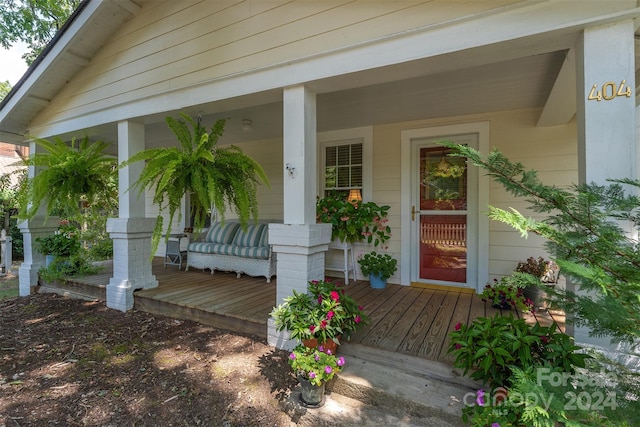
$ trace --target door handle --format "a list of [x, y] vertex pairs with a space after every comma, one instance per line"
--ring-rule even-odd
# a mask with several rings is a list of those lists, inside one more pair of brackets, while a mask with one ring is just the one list
[[415, 221], [415, 217], [416, 211], [415, 205], [414, 206], [413, 204], [412, 209], [411, 215], [412, 221]]

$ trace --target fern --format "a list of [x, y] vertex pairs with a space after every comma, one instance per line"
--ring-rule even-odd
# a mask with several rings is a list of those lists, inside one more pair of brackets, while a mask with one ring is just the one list
[[74, 138], [69, 145], [59, 138], [55, 138], [51, 141], [44, 139], [34, 139], [35, 143], [45, 150], [21, 159], [20, 164], [26, 166], [33, 166], [39, 168], [35, 176], [23, 182], [20, 188], [18, 197], [19, 207], [18, 218], [25, 219], [33, 218], [43, 203], [46, 209], [44, 213], [48, 216], [57, 211], [63, 211], [68, 217], [80, 213], [80, 202], [85, 201], [92, 204], [100, 200], [114, 200], [107, 196], [107, 192], [112, 188], [116, 175], [117, 160], [103, 153], [108, 145], [101, 141], [92, 142], [86, 137], [78, 143]]
[[[237, 215], [244, 228], [252, 217], [256, 221], [258, 216], [257, 185], [262, 184], [269, 185], [267, 176], [261, 166], [235, 146], [221, 147], [216, 144], [223, 133], [226, 121], [222, 119], [216, 121], [209, 132], [197, 121], [185, 114], [181, 114], [181, 119], [166, 117], [167, 124], [178, 140], [179, 147], [149, 149], [138, 153], [122, 164], [121, 167], [140, 161], [146, 162], [138, 180], [133, 186], [142, 193], [145, 189], [153, 190], [153, 202], [163, 209], [168, 209], [169, 216], [165, 233], [168, 236], [177, 213], [178, 222], [181, 217], [180, 206], [184, 194], [190, 194], [190, 210], [194, 220], [193, 226], [197, 230], [203, 227], [211, 208], [215, 207], [224, 221], [226, 207], [230, 207]], [[152, 246], [152, 254], [156, 252], [164, 225], [160, 216], [153, 233]]]

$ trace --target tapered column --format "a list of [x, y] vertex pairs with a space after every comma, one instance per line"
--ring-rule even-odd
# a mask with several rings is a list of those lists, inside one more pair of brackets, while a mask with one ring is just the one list
[[[151, 238], [155, 223], [155, 218], [145, 218], [145, 206], [144, 193], [131, 188], [140, 175], [144, 162], [139, 162], [119, 169], [119, 218], [109, 218], [107, 224], [107, 230], [114, 242], [113, 259], [113, 276], [106, 288], [107, 307], [125, 311], [130, 310], [133, 306], [134, 301], [133, 292], [138, 289], [144, 289], [157, 287], [158, 283], [151, 269]], [[145, 139], [144, 124], [130, 121], [123, 121], [118, 124], [118, 155], [120, 163], [128, 159], [136, 153], [144, 149]]]
[[[577, 56], [577, 103], [579, 183], [593, 183], [608, 185], [607, 179], [638, 178], [638, 143], [636, 139], [636, 111], [634, 39], [634, 22], [630, 20], [604, 26], [585, 29], [582, 40], [578, 43]], [[598, 338], [590, 336], [588, 328], [569, 325], [567, 331], [573, 334], [577, 343], [594, 345], [614, 350], [613, 357], [626, 364], [632, 359], [640, 360], [639, 355], [633, 355], [623, 346], [612, 346], [608, 337]], [[620, 224], [630, 232], [634, 232], [629, 224]], [[568, 282], [568, 288], [581, 292]]]
[[[19, 292], [20, 296], [25, 296], [29, 295], [34, 287], [38, 285], [39, 270], [45, 266], [45, 255], [38, 252], [36, 248], [36, 239], [54, 234], [59, 225], [59, 217], [55, 216], [46, 217], [46, 208], [43, 202], [33, 219], [18, 222], [18, 227], [23, 235], [23, 243], [24, 259], [19, 268]], [[31, 155], [42, 152], [42, 148], [32, 141], [29, 147]], [[35, 166], [28, 166], [28, 178], [34, 178], [39, 171]]]
[[[284, 142], [284, 224], [269, 224], [269, 241], [277, 258], [277, 281], [276, 304], [280, 304], [288, 296], [292, 295], [293, 291], [306, 292], [308, 281], [324, 279], [324, 256], [331, 238], [331, 224], [316, 224], [315, 206], [317, 186], [316, 143], [316, 94], [302, 85], [285, 89], [284, 94]], [[272, 319], [268, 320], [268, 343], [277, 347], [291, 349], [295, 343], [288, 339], [288, 333], [277, 333]]]

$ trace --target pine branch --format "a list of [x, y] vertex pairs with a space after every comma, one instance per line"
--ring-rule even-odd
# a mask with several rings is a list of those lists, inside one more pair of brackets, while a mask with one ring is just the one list
[[637, 231], [640, 223], [640, 199], [635, 195], [626, 196], [622, 184], [635, 189], [640, 188], [640, 181], [629, 179], [616, 180], [607, 186], [592, 184], [573, 185], [569, 190], [541, 183], [535, 171], [527, 171], [522, 164], [511, 162], [495, 150], [485, 157], [470, 147], [445, 142], [441, 144], [451, 149], [453, 156], [466, 157], [475, 165], [484, 169], [512, 195], [525, 198], [533, 211], [547, 216], [541, 221], [527, 218], [515, 209], [507, 210], [490, 207], [489, 218], [510, 225], [525, 238], [530, 231], [547, 239], [547, 246], [565, 275], [573, 280], [586, 295], [567, 291], [554, 293], [555, 303], [572, 314], [574, 323], [589, 326], [593, 335], [600, 336], [609, 335], [615, 340], [633, 343], [640, 338], [640, 277], [637, 272], [640, 267], [640, 249], [637, 241], [631, 239], [621, 227], [622, 221]]

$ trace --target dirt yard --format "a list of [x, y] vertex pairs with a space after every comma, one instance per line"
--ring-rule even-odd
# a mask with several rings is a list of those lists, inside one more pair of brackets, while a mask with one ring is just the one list
[[70, 299], [52, 294], [38, 294], [28, 297], [11, 298], [0, 301], [0, 426], [164, 426], [293, 426], [304, 416], [299, 407], [288, 400], [289, 392], [297, 383], [287, 362], [288, 353], [274, 350], [256, 337], [244, 336], [186, 321], [181, 321], [136, 311], [125, 313], [106, 308], [104, 303]]

